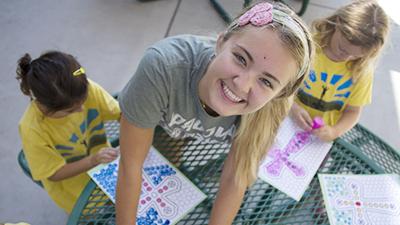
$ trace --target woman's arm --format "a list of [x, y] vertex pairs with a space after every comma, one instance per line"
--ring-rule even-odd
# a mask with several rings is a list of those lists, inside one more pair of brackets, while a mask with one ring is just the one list
[[332, 126], [324, 126], [321, 128], [315, 130], [312, 132], [322, 140], [327, 141], [331, 141], [339, 137], [349, 130], [355, 126], [358, 121], [362, 111], [362, 107], [358, 106], [346, 106], [340, 118], [336, 124]]
[[220, 185], [215, 202], [212, 209], [211, 214], [209, 225], [231, 225], [241, 205], [247, 186], [238, 186], [235, 181], [235, 172], [236, 170], [234, 164], [234, 147], [232, 147], [225, 161], [220, 180]]
[[120, 149], [121, 155], [119, 167], [116, 198], [116, 221], [118, 225], [136, 225], [136, 220], [137, 208], [140, 195], [142, 179], [142, 166], [151, 145], [154, 131], [154, 129], [148, 128], [140, 128], [128, 122], [123, 114], [121, 117], [120, 134]]
[[51, 176], [50, 175], [49, 180], [54, 181], [60, 181], [80, 174], [87, 171], [101, 163], [106, 163], [110, 162], [114, 160], [118, 157], [119, 153], [117, 149], [109, 147], [101, 149], [97, 154], [90, 155], [82, 159], [75, 162], [66, 164], [58, 170]]

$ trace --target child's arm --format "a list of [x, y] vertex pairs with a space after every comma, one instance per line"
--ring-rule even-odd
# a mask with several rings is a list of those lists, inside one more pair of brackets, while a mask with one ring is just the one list
[[136, 217], [141, 188], [142, 178], [142, 166], [152, 143], [154, 129], [150, 128], [141, 128], [129, 123], [123, 115], [121, 116], [120, 135], [120, 149], [121, 155], [118, 174], [116, 201], [116, 222], [120, 225], [132, 225], [136, 224]]
[[51, 176], [50, 175], [49, 180], [54, 181], [60, 181], [80, 174], [87, 171], [101, 163], [106, 163], [110, 162], [114, 160], [118, 157], [118, 150], [110, 147], [106, 148], [103, 148], [97, 153], [93, 155], [90, 155], [82, 159], [75, 162], [65, 164], [65, 165], [58, 170]]
[[343, 112], [341, 117], [338, 121], [334, 126], [330, 126], [326, 125], [318, 129], [313, 130], [313, 134], [319, 137], [321, 140], [326, 141], [332, 141], [345, 133], [355, 126], [358, 121], [362, 111], [362, 107], [358, 106], [346, 106], [346, 107]]
[[247, 186], [238, 186], [235, 181], [235, 171], [236, 171], [234, 163], [234, 151], [233, 147], [232, 147], [225, 161], [220, 180], [220, 185], [218, 193], [214, 204], [212, 209], [211, 214], [209, 225], [231, 225], [241, 205]]

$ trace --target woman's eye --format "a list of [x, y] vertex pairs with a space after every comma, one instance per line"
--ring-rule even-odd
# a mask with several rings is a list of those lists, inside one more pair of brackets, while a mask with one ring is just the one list
[[267, 79], [263, 78], [260, 78], [260, 81], [266, 86], [271, 88], [272, 90], [273, 88], [272, 83]]
[[236, 58], [239, 63], [245, 66], [247, 65], [245, 58], [238, 54], [234, 53], [235, 58]]

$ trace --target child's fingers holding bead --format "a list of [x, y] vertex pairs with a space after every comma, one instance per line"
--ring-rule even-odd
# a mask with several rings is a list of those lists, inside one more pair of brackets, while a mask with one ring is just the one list
[[311, 130], [312, 126], [309, 122], [309, 121], [307, 117], [309, 117], [308, 114], [300, 114], [299, 119], [298, 117], [299, 124], [301, 128], [308, 131]]

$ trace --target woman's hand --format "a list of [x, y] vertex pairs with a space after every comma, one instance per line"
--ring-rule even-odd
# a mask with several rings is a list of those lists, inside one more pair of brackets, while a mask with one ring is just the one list
[[309, 131], [312, 129], [312, 119], [307, 111], [300, 106], [296, 103], [294, 102], [290, 110], [289, 114], [292, 119], [296, 122], [296, 124], [304, 130]]

